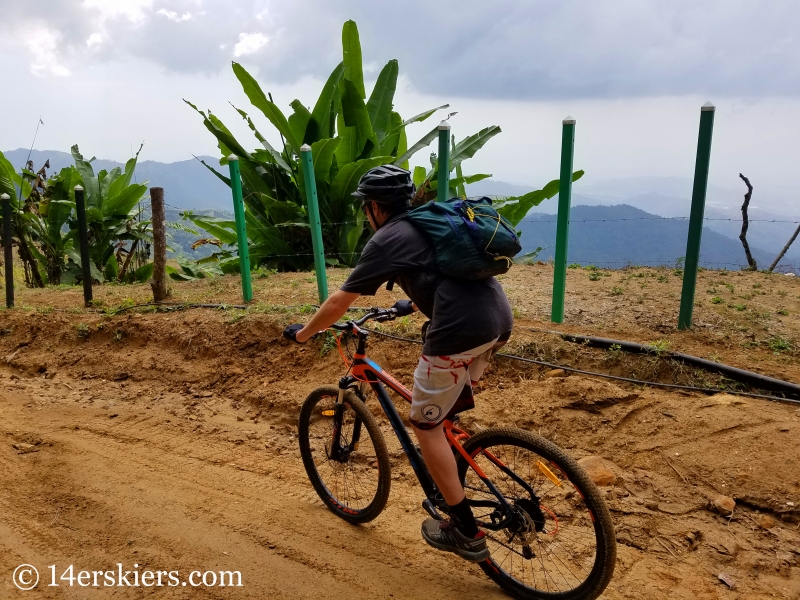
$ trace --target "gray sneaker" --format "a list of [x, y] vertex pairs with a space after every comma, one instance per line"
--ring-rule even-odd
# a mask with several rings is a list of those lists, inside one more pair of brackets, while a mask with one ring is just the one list
[[449, 520], [438, 520], [431, 518], [424, 521], [421, 528], [422, 536], [429, 545], [439, 550], [452, 552], [469, 561], [480, 562], [490, 557], [490, 552], [487, 546], [484, 532], [480, 531], [473, 539], [461, 533]]

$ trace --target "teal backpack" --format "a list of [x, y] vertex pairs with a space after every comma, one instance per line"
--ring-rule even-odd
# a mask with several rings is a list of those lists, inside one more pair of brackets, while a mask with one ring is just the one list
[[521, 251], [521, 244], [512, 225], [493, 208], [491, 199], [484, 197], [476, 199], [453, 198], [445, 202], [431, 202], [409, 211], [407, 217], [431, 242], [436, 253], [437, 270], [444, 276], [456, 279], [483, 279], [505, 273], [510, 269], [513, 257]]

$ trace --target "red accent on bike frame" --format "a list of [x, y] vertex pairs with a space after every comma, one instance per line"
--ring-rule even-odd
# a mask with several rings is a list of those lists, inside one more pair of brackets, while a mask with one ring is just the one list
[[458, 439], [464, 439], [459, 436], [465, 432], [458, 430], [455, 436], [453, 432], [454, 430], [453, 423], [447, 419], [443, 423], [444, 432], [447, 439], [451, 446], [459, 452], [469, 465], [477, 474], [481, 479], [488, 479], [486, 475], [480, 467], [466, 451], [461, 444], [458, 443]]
[[[375, 381], [374, 377], [385, 384], [391, 389], [407, 401], [411, 403], [411, 392], [404, 386], [385, 371], [383, 370], [377, 371], [365, 362], [367, 356], [363, 354], [355, 354], [352, 369], [352, 373], [355, 378], [360, 381], [373, 382]], [[367, 370], [372, 377], [368, 377]]]

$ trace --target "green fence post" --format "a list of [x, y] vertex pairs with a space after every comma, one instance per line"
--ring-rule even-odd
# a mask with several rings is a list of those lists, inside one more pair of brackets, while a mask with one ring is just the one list
[[551, 321], [555, 323], [562, 323], [564, 316], [564, 307], [570, 214], [575, 130], [575, 119], [569, 116], [562, 121], [562, 143], [557, 228], [551, 315]]
[[244, 302], [250, 302], [253, 296], [251, 280], [249, 249], [246, 230], [245, 208], [243, 200], [239, 163], [237, 155], [230, 155], [228, 159], [237, 235], [237, 240]]
[[305, 143], [300, 149], [308, 209], [309, 224], [311, 229], [311, 233], [319, 301], [324, 302], [328, 297], [328, 289], [325, 260], [317, 192], [311, 147]]
[[686, 329], [691, 327], [693, 311], [703, 223], [709, 169], [715, 107], [712, 103], [708, 102], [701, 107], [701, 111], [690, 217], [684, 269], [682, 291], [678, 324], [678, 329]]
[[83, 186], [77, 185], [74, 188], [78, 226], [78, 233], [81, 261], [83, 292], [84, 290], [84, 302], [86, 307], [90, 306], [93, 298], [92, 284], [91, 267], [88, 239], [88, 228], [86, 218], [84, 190]]
[[449, 189], [450, 157], [450, 126], [446, 121], [442, 121], [438, 127], [438, 137], [439, 141], [438, 158], [437, 202], [444, 202], [448, 199]]
[[12, 308], [14, 304], [13, 256], [12, 249], [12, 235], [11, 212], [10, 196], [7, 194], [1, 194], [0, 199], [2, 202], [3, 226], [3, 238], [5, 269], [6, 301], [7, 308]]

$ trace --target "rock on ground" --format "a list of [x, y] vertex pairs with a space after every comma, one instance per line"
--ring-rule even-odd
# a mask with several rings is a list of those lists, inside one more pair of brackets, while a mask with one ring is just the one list
[[614, 485], [617, 479], [615, 474], [611, 469], [608, 462], [599, 456], [588, 456], [578, 460], [578, 463], [587, 473], [594, 483], [599, 486], [607, 486]]

